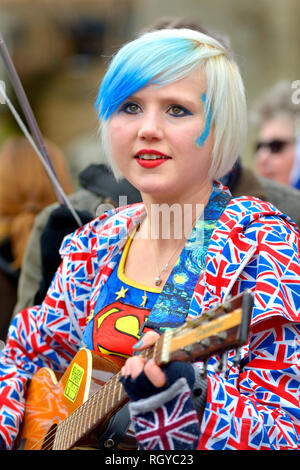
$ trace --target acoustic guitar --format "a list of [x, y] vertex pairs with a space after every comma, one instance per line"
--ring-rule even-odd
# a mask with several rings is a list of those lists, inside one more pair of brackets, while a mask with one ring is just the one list
[[[16, 442], [16, 448], [27, 450], [63, 450], [83, 448], [97, 448], [99, 438], [112, 418], [128, 402], [128, 398], [119, 379], [124, 359], [116, 356], [96, 354], [87, 349], [80, 349], [64, 374], [60, 377], [49, 368], [41, 368], [33, 377], [29, 383], [26, 398], [25, 413], [21, 430]], [[163, 365], [175, 360], [193, 362], [200, 359], [205, 364], [212, 355], [219, 354], [224, 357], [227, 351], [232, 349], [237, 350], [247, 342], [253, 300], [251, 292], [247, 291], [230, 299], [226, 302], [202, 313], [199, 317], [187, 321], [180, 327], [167, 330], [152, 347], [141, 353], [148, 358], [153, 357], [158, 365]], [[128, 431], [120, 448], [133, 449], [137, 447], [133, 432]]]

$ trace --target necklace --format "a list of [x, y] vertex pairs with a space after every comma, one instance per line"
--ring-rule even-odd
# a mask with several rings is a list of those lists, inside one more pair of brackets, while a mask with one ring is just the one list
[[[182, 240], [180, 240], [180, 242], [173, 253], [172, 254], [166, 264], [160, 269], [159, 266], [158, 254], [156, 248], [155, 244], [152, 237], [150, 237], [151, 239], [156, 260], [157, 267], [158, 273], [157, 277], [155, 279], [155, 284], [156, 286], [160, 286], [162, 282], [161, 276], [168, 268], [171, 261], [180, 248]], [[193, 228], [199, 216], [198, 214], [193, 221], [192, 224], [192, 228]], [[184, 236], [184, 243], [186, 242], [186, 238]]]
[[155, 279], [155, 284], [156, 286], [160, 286], [162, 282], [161, 275], [167, 270], [172, 259], [178, 251], [181, 244], [178, 246], [176, 248], [167, 262], [163, 267], [161, 270], [159, 267], [158, 256], [155, 245], [152, 238], [151, 239], [153, 245], [156, 261], [158, 272], [158, 274], [156, 278]]

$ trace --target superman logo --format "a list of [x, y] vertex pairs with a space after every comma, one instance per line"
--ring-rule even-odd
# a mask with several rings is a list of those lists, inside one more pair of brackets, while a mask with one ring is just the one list
[[146, 321], [149, 314], [149, 309], [145, 309], [121, 303], [116, 301], [99, 311], [95, 316], [93, 324], [93, 340], [94, 350], [106, 354], [112, 354], [125, 357], [131, 356], [133, 352], [133, 347], [139, 339], [138, 333], [143, 322]]

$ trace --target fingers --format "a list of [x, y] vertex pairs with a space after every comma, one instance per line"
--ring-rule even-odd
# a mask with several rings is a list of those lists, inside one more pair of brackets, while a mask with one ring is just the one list
[[145, 374], [152, 384], [156, 387], [160, 387], [164, 386], [166, 382], [166, 378], [165, 374], [159, 366], [155, 363], [153, 359], [149, 361], [142, 357], [138, 356], [133, 356], [135, 357], [128, 358], [121, 370], [121, 375], [127, 377], [125, 376], [130, 376], [134, 379], [144, 370]]
[[143, 350], [154, 344], [160, 336], [159, 334], [154, 331], [148, 331], [143, 337], [134, 347], [135, 350]]
[[153, 359], [152, 359], [146, 363], [144, 367], [144, 372], [147, 377], [152, 383], [155, 387], [161, 387], [165, 385], [166, 381], [166, 376], [162, 369], [157, 365]]
[[[154, 386], [158, 387], [162, 387], [166, 382], [166, 377], [164, 373], [159, 366], [155, 363], [153, 359], [149, 361], [145, 358], [141, 356], [134, 356], [127, 359], [124, 365], [121, 370], [121, 374], [124, 376], [131, 376], [133, 380], [144, 370], [146, 377], [151, 381]], [[160, 335], [153, 331], [148, 331], [143, 337], [134, 347], [135, 350], [141, 351], [147, 348], [152, 345], [156, 342]]]
[[121, 374], [126, 377], [126, 376], [130, 376], [134, 379], [141, 373], [144, 368], [145, 362], [146, 364], [146, 359], [140, 356], [135, 356], [127, 359], [124, 365], [121, 370]]

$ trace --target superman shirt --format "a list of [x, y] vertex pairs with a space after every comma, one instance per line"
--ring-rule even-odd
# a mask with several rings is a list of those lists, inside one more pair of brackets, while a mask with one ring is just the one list
[[[103, 354], [111, 354], [129, 358], [133, 353], [133, 347], [140, 338], [139, 331], [144, 322], [146, 322], [151, 311], [162, 289], [154, 288], [142, 285], [127, 278], [124, 272], [127, 255], [132, 240], [132, 236], [126, 244], [124, 250], [120, 255], [116, 266], [101, 292], [93, 311], [88, 319], [88, 323], [83, 335], [82, 342], [84, 347]], [[143, 332], [148, 331], [144, 327]]]

